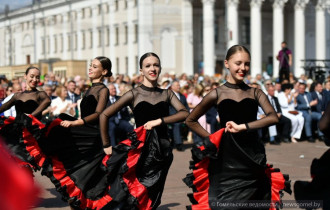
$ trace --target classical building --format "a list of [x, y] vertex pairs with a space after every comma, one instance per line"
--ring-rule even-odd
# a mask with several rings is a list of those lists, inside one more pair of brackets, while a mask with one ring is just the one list
[[[249, 48], [252, 56], [251, 67], [251, 74], [254, 76], [264, 70], [267, 63], [272, 59], [275, 77], [278, 73], [278, 63], [275, 58], [279, 50], [282, 41], [286, 40], [293, 53], [294, 63], [294, 72], [297, 77], [304, 72], [301, 59], [330, 59], [330, 5], [329, 0], [228, 0], [92, 0], [34, 0], [32, 5], [13, 11], [8, 10], [0, 15], [0, 72], [10, 66], [19, 66], [32, 63], [47, 63], [51, 66], [57, 63], [56, 68], [48, 68], [56, 73], [57, 69], [65, 71], [65, 66], [61, 67], [57, 62], [68, 63], [64, 61], [84, 60], [88, 62], [95, 57], [100, 55], [109, 56], [113, 64], [113, 72], [131, 75], [138, 73], [139, 66], [138, 61], [139, 57], [146, 52], [152, 51], [158, 54], [162, 60], [163, 71], [174, 71], [178, 74], [185, 73], [191, 75], [195, 72], [203, 72], [209, 76], [221, 72], [226, 51], [229, 47], [235, 44], [243, 44]], [[87, 66], [81, 69], [81, 73], [86, 76]], [[63, 73], [67, 76], [73, 75]]]

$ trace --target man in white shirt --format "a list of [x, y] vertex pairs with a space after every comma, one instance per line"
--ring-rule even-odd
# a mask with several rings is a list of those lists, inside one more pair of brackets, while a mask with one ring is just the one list
[[[5, 98], [2, 103], [3, 104], [9, 101], [13, 96], [16, 92], [21, 92], [22, 90], [22, 88], [20, 84], [19, 83], [15, 83], [14, 85], [13, 83], [12, 89], [12, 93]], [[13, 116], [11, 117], [16, 117], [16, 111], [15, 106], [12, 106], [11, 108], [5, 111], [4, 112], [4, 116], [6, 117]]]

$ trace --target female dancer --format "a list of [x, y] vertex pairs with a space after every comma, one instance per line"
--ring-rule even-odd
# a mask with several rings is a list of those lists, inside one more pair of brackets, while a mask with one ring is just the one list
[[[266, 166], [266, 159], [265, 150], [262, 142], [258, 140], [257, 129], [277, 123], [278, 119], [276, 113], [262, 90], [247, 86], [243, 81], [250, 68], [250, 53], [244, 46], [236, 45], [229, 49], [226, 56], [225, 65], [230, 72], [227, 82], [223, 85], [213, 90], [207, 95], [203, 99], [195, 108], [187, 118], [186, 123], [192, 130], [205, 139], [204, 144], [200, 147], [194, 147], [192, 151], [194, 161], [193, 165], [194, 173], [188, 175], [184, 180], [186, 184], [195, 190], [191, 198], [193, 209], [204, 209], [217, 208], [225, 209], [221, 204], [227, 202], [245, 202], [249, 200], [270, 200], [277, 196], [274, 202], [280, 202], [278, 191], [277, 189], [277, 195], [271, 195], [272, 189], [270, 183], [275, 179], [271, 179], [276, 173], [270, 173], [273, 169]], [[199, 117], [203, 115], [215, 104], [219, 114], [221, 127], [222, 129], [211, 135], [198, 123]], [[259, 105], [261, 106], [266, 116], [258, 121], [256, 118]], [[281, 173], [276, 174], [279, 177], [284, 188], [284, 179]]]
[[14, 105], [16, 109], [16, 118], [11, 117], [7, 118], [0, 118], [0, 135], [4, 137], [6, 143], [15, 156], [17, 160], [21, 166], [29, 167], [35, 170], [39, 169], [40, 167], [38, 163], [34, 160], [40, 154], [31, 152], [31, 149], [27, 147], [32, 145], [27, 145], [25, 141], [29, 138], [35, 138], [31, 134], [37, 135], [33, 130], [32, 122], [36, 118], [41, 120], [41, 115], [43, 110], [47, 108], [51, 103], [50, 99], [44, 91], [38, 91], [37, 86], [40, 81], [40, 70], [36, 67], [30, 66], [26, 71], [24, 77], [26, 81], [26, 90], [23, 92], [19, 92], [15, 93], [11, 99], [0, 107], [0, 113], [11, 108]]
[[57, 189], [62, 195], [64, 200], [68, 201], [71, 207], [75, 209], [98, 209], [104, 206], [110, 198], [107, 193], [108, 187], [106, 183], [106, 172], [101, 169], [102, 160], [105, 155], [103, 151], [98, 125], [99, 121], [99, 115], [105, 108], [109, 99], [109, 93], [108, 89], [102, 82], [104, 77], [108, 77], [112, 75], [111, 70], [111, 61], [106, 57], [99, 56], [93, 59], [89, 69], [89, 77], [92, 82], [91, 88], [87, 91], [82, 100], [80, 105], [81, 109], [81, 119], [77, 119], [65, 114], [62, 114], [50, 124], [45, 132], [45, 136], [39, 141], [41, 149], [45, 154], [47, 159], [43, 165], [43, 169], [42, 174], [49, 177]]
[[[108, 164], [110, 173], [112, 168], [117, 167], [123, 169], [112, 173], [121, 175], [112, 182], [111, 186], [116, 186], [113, 194], [110, 193], [114, 201], [108, 205], [109, 209], [122, 208], [155, 209], [159, 206], [168, 170], [173, 159], [172, 151], [167, 131], [167, 124], [182, 121], [188, 116], [188, 112], [171, 90], [158, 88], [157, 83], [161, 70], [161, 65], [159, 57], [154, 53], [149, 52], [143, 55], [140, 59], [140, 71], [143, 76], [143, 80], [142, 85], [131, 90], [125, 94], [117, 101], [106, 109], [100, 117], [100, 123], [101, 133], [105, 154], [112, 154]], [[133, 112], [137, 128], [135, 137], [130, 140], [123, 141], [113, 148], [110, 145], [108, 130], [108, 119], [120, 110], [126, 106], [130, 106]], [[169, 106], [171, 105], [178, 111], [176, 114], [169, 116]], [[120, 163], [120, 156], [128, 159]], [[154, 131], [145, 132], [152, 129]], [[116, 185], [116, 181], [120, 184]]]

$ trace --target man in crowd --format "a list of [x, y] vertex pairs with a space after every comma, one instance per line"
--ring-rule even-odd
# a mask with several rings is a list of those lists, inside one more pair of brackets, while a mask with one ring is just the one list
[[[14, 83], [12, 87], [12, 93], [5, 98], [2, 103], [3, 104], [9, 101], [13, 96], [16, 92], [21, 92], [22, 90], [22, 88], [20, 84], [18, 83]], [[7, 117], [11, 116], [16, 117], [16, 111], [15, 106], [12, 106], [12, 107], [4, 112], [4, 116]]]
[[[305, 120], [304, 127], [306, 136], [309, 142], [315, 142], [315, 139], [313, 138], [312, 127], [312, 121], [316, 121], [317, 125], [322, 116], [322, 114], [318, 112], [312, 110], [311, 107], [316, 106], [318, 102], [318, 100], [316, 99], [312, 100], [310, 93], [306, 92], [306, 84], [302, 83], [300, 83], [298, 87], [299, 94], [296, 99], [297, 101], [297, 105], [296, 109], [302, 112]], [[324, 140], [324, 137], [322, 132], [318, 129], [318, 133], [319, 137], [320, 140]]]
[[285, 79], [289, 81], [290, 69], [290, 68], [292, 65], [292, 54], [291, 50], [287, 48], [287, 44], [284, 40], [281, 44], [282, 49], [279, 52], [276, 58], [279, 60], [279, 81], [281, 82]]
[[[181, 129], [180, 131], [181, 125], [181, 123], [175, 123], [173, 124], [172, 125], [173, 135], [173, 139], [175, 148], [179, 151], [183, 151], [183, 143], [181, 135]], [[187, 109], [188, 111], [189, 109], [186, 99], [184, 95], [180, 93], [180, 85], [178, 81], [174, 81], [171, 86], [171, 90], [174, 92], [176, 96]], [[169, 110], [169, 114], [172, 115], [176, 113], [176, 109], [175, 111], [174, 107], [170, 106]]]
[[[112, 147], [113, 145], [114, 147], [117, 143], [117, 138], [121, 137], [125, 138], [127, 133], [133, 131], [133, 126], [129, 123], [130, 119], [130, 117], [129, 112], [127, 107], [125, 107], [111, 117], [109, 119], [109, 134]], [[110, 95], [108, 105], [106, 106], [110, 106], [112, 105], [120, 98], [117, 94], [116, 88], [114, 84], [110, 83], [108, 86]]]
[[[276, 124], [276, 127], [278, 135], [280, 141], [287, 143], [291, 142], [290, 141], [291, 122], [290, 119], [282, 115], [281, 107], [280, 105], [277, 97], [275, 97], [275, 89], [273, 85], [270, 85], [267, 89], [268, 97], [271, 104], [276, 112], [278, 116], [279, 120], [278, 124]], [[270, 141], [271, 144], [276, 143], [275, 141]]]

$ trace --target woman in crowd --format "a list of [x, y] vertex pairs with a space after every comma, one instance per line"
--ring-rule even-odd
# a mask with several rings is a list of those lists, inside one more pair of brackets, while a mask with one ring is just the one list
[[[110, 187], [114, 190], [110, 194], [113, 200], [106, 206], [110, 209], [156, 209], [160, 204], [162, 194], [168, 170], [173, 160], [172, 150], [168, 135], [167, 124], [183, 121], [189, 113], [172, 91], [167, 89], [160, 89], [157, 82], [161, 71], [161, 65], [159, 57], [154, 53], [150, 52], [143, 55], [140, 59], [140, 72], [143, 77], [143, 81], [141, 85], [127, 92], [117, 101], [106, 109], [100, 117], [100, 127], [104, 150], [106, 154], [113, 154], [106, 164], [110, 167], [109, 173], [115, 176]], [[108, 132], [108, 119], [119, 111], [125, 106], [129, 106], [133, 112], [137, 128], [134, 135], [128, 140], [123, 141], [113, 148], [111, 147]], [[169, 116], [169, 106], [171, 105], [177, 110], [176, 114]], [[114, 170], [116, 167], [120, 171]]]
[[[230, 48], [227, 52], [225, 63], [226, 68], [230, 71], [227, 82], [223, 85], [213, 90], [207, 95], [203, 99], [199, 105], [197, 105], [187, 118], [186, 123], [195, 133], [204, 138], [203, 145], [199, 147], [193, 147], [193, 161], [191, 168], [194, 168], [194, 173], [188, 174], [184, 181], [186, 184], [194, 189], [193, 196], [190, 196], [193, 209], [220, 208], [224, 207], [216, 205], [228, 202], [247, 202], [252, 199], [270, 204], [280, 202], [280, 195], [278, 191], [283, 189], [285, 181], [283, 175], [267, 165], [264, 145], [258, 138], [257, 129], [277, 123], [278, 119], [276, 113], [268, 100], [266, 95], [259, 89], [249, 87], [243, 81], [250, 68], [250, 53], [244, 46], [236, 45]], [[208, 111], [213, 106], [217, 106], [220, 119], [221, 129], [215, 133], [210, 135], [198, 122], [198, 119]], [[261, 106], [266, 116], [258, 121], [256, 118], [259, 105]]]
[[66, 99], [68, 94], [67, 91], [66, 87], [62, 86], [58, 86], [55, 91], [58, 97], [52, 100], [51, 105], [52, 115], [56, 117], [62, 113], [65, 113], [71, 116], [74, 116], [75, 114], [75, 108], [76, 104], [72, 104], [72, 101]]
[[295, 111], [296, 99], [298, 92], [292, 93], [292, 85], [290, 84], [282, 84], [282, 92], [279, 93], [278, 96], [279, 103], [281, 107], [282, 113], [284, 116], [290, 119], [292, 127], [291, 132], [291, 142], [296, 143], [298, 143], [296, 139], [300, 139], [301, 135], [304, 125], [304, 119], [302, 113], [296, 110]]
[[[35, 170], [39, 169], [40, 167], [35, 158], [37, 159], [38, 153], [34, 153], [26, 142], [27, 138], [35, 138], [31, 134], [37, 135], [31, 122], [41, 118], [43, 109], [44, 110], [50, 105], [51, 101], [47, 94], [43, 91], [38, 91], [37, 86], [40, 81], [40, 70], [36, 67], [30, 66], [26, 71], [24, 77], [26, 81], [26, 87], [25, 91], [15, 93], [10, 100], [0, 107], [0, 113], [1, 113], [15, 105], [16, 110], [16, 118], [11, 117], [7, 118], [0, 118], [0, 135], [4, 137], [6, 143], [15, 156], [20, 165], [31, 168]], [[39, 121], [37, 124], [42, 125]]]
[[[201, 84], [197, 84], [194, 89], [194, 92], [190, 93], [187, 98], [187, 102], [191, 112], [202, 100], [204, 95], [204, 88]], [[205, 129], [209, 128], [208, 127], [206, 120], [206, 115], [202, 115], [198, 120], [198, 121], [203, 128]], [[203, 139], [194, 132], [193, 133], [193, 140], [195, 144], [201, 144]], [[208, 130], [209, 132], [209, 129]]]

